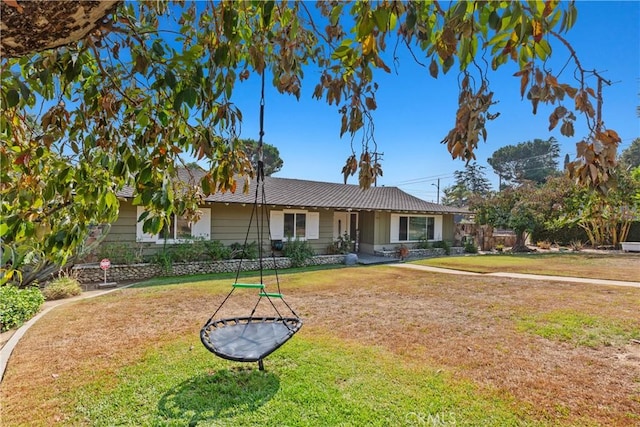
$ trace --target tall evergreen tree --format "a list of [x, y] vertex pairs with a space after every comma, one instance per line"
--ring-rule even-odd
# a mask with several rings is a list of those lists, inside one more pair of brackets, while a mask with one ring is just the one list
[[444, 193], [443, 204], [449, 206], [455, 206], [460, 207], [467, 206], [470, 198], [474, 196], [487, 196], [491, 191], [491, 185], [485, 174], [485, 167], [474, 162], [466, 165], [464, 170], [454, 172], [454, 176], [456, 181], [454, 185], [444, 189]]
[[532, 181], [538, 184], [544, 183], [549, 176], [557, 175], [558, 169], [558, 161], [560, 150], [558, 142], [554, 137], [547, 140], [536, 139], [532, 141], [522, 142], [516, 145], [509, 145], [496, 150], [493, 154], [487, 161], [493, 168], [495, 173], [500, 176], [501, 182], [507, 185], [517, 185], [521, 184], [525, 181]]

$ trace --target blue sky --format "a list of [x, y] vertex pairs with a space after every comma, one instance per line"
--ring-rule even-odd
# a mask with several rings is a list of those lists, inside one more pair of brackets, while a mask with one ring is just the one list
[[[392, 74], [378, 73], [377, 109], [374, 113], [377, 152], [384, 153], [382, 165], [384, 176], [378, 180], [378, 185], [396, 186], [424, 200], [436, 201], [436, 180], [440, 177], [440, 190], [454, 183], [453, 172], [464, 169], [464, 161], [454, 160], [440, 142], [454, 124], [457, 100], [457, 67], [453, 67], [447, 75], [434, 79], [407, 54], [400, 56], [400, 65]], [[621, 150], [628, 147], [634, 138], [640, 137], [640, 119], [636, 113], [640, 100], [640, 1], [614, 2], [578, 1], [578, 22], [566, 37], [576, 51], [585, 69], [595, 70], [611, 81], [613, 85], [604, 87], [603, 117], [607, 128], [615, 129], [622, 138]], [[318, 76], [310, 70], [305, 76], [300, 100], [279, 93], [267, 85], [264, 141], [277, 147], [284, 162], [282, 170], [273, 176], [342, 183], [341, 169], [351, 152], [349, 135], [339, 138], [340, 120], [336, 107], [311, 98]], [[585, 120], [578, 116], [574, 138], [561, 137], [558, 129], [548, 132], [548, 117], [553, 109], [542, 106], [535, 117], [531, 111], [531, 104], [519, 97], [519, 79], [513, 76], [516, 64], [508, 64], [489, 76], [495, 99], [500, 102], [490, 111], [502, 113], [499, 118], [487, 124], [488, 138], [486, 143], [481, 142], [476, 153], [479, 164], [486, 166], [487, 176], [496, 188], [498, 179], [486, 161], [499, 147], [540, 138], [556, 137], [561, 147], [560, 164], [567, 153], [574, 159], [575, 143], [588, 134]], [[233, 101], [243, 110], [244, 120], [240, 137], [258, 139], [259, 86], [256, 78], [238, 85]], [[550, 65], [552, 70], [561, 69], [569, 57], [568, 51], [560, 44], [552, 42], [554, 51]], [[571, 76], [574, 66], [568, 66], [561, 77]], [[358, 136], [353, 146], [359, 154], [360, 141]], [[357, 184], [357, 176], [349, 177], [349, 183]], [[590, 83], [595, 89], [596, 82], [594, 78]]]

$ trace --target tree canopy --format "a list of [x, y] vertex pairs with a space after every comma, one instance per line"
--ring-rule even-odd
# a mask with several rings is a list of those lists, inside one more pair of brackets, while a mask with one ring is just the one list
[[[269, 176], [280, 171], [284, 165], [284, 161], [280, 156], [279, 150], [271, 144], [263, 143], [262, 147], [262, 151], [264, 174], [265, 176]], [[244, 151], [251, 161], [252, 167], [256, 170], [259, 157], [259, 142], [253, 139], [243, 139], [239, 142], [244, 147]]]
[[558, 159], [560, 150], [558, 142], [553, 137], [547, 140], [536, 139], [532, 141], [522, 142], [515, 145], [508, 145], [500, 148], [493, 153], [491, 157], [487, 160], [494, 170], [494, 172], [500, 176], [501, 185], [521, 184], [525, 181], [532, 181], [539, 184], [544, 183], [547, 178], [558, 173]]
[[466, 164], [464, 170], [459, 170], [454, 172], [455, 184], [444, 189], [443, 204], [449, 206], [465, 207], [469, 205], [469, 199], [475, 196], [482, 197], [488, 195], [491, 190], [491, 185], [485, 174], [485, 167], [474, 162]]
[[[116, 192], [126, 186], [134, 189], [134, 204], [144, 205], [151, 214], [143, 219], [145, 231], [156, 232], [176, 213], [196, 218], [201, 198], [216, 191], [238, 191], [237, 174], [252, 177], [252, 163], [237, 142], [241, 133], [242, 113], [233, 101], [237, 83], [266, 72], [277, 91], [300, 97], [302, 83], [315, 85], [312, 96], [337, 108], [340, 137], [346, 134], [357, 143], [343, 170], [345, 177], [357, 173], [361, 187], [368, 188], [382, 172], [369, 147], [376, 141], [371, 113], [376, 107], [377, 73], [390, 72], [400, 49], [405, 49], [434, 78], [451, 71], [459, 74], [458, 110], [453, 118], [453, 127], [441, 140], [454, 159], [473, 160], [479, 141], [487, 138], [486, 121], [498, 118], [488, 75], [506, 64], [512, 64], [521, 83], [519, 96], [528, 98], [535, 113], [542, 103], [553, 109], [549, 119], [550, 130], [560, 124], [561, 134], [571, 137], [576, 116], [584, 116], [591, 131], [578, 145], [577, 160], [569, 166], [574, 177], [595, 188], [606, 189], [615, 160], [619, 138], [613, 129], [605, 129], [595, 105], [599, 100], [577, 55], [565, 36], [579, 16], [574, 2], [454, 2], [445, 6], [436, 1], [318, 2], [314, 7], [310, 3], [265, 1], [219, 2], [148, 1], [64, 2], [4, 0], [0, 4], [2, 22], [0, 111], [0, 174], [2, 261], [5, 282], [30, 257], [45, 257], [62, 263], [85, 237], [91, 224], [113, 221], [119, 209]], [[186, 153], [207, 164], [199, 187], [177, 191], [171, 183]], [[558, 47], [569, 54], [574, 70], [567, 82], [546, 66], [546, 61]], [[318, 70], [319, 80], [312, 82], [303, 75], [307, 69]]]
[[623, 167], [632, 169], [640, 167], [640, 138], [635, 138], [632, 142], [630, 146], [623, 150], [620, 155], [620, 162]]

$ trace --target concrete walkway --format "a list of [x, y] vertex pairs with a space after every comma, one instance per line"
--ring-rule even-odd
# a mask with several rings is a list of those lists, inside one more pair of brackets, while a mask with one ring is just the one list
[[100, 290], [84, 291], [81, 295], [67, 299], [48, 301], [44, 303], [40, 312], [24, 324], [14, 332], [6, 343], [0, 350], [0, 383], [2, 381], [8, 361], [16, 345], [29, 328], [50, 311], [61, 305], [71, 302], [95, 297], [107, 294], [115, 291], [133, 286], [133, 284], [123, 286], [106, 290]]
[[561, 276], [540, 275], [530, 274], [501, 272], [489, 273], [481, 273], [462, 271], [438, 267], [434, 267], [415, 264], [401, 263], [403, 264], [390, 264], [389, 266], [401, 268], [405, 268], [439, 273], [448, 274], [480, 276], [485, 276], [502, 277], [524, 279], [563, 282], [581, 283], [597, 285], [623, 286], [640, 288], [640, 282], [612, 280], [584, 278]]

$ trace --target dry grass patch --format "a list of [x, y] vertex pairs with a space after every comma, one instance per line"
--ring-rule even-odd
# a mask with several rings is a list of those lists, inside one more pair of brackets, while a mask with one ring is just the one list
[[[631, 325], [637, 325], [640, 289], [479, 277], [462, 277], [388, 267], [368, 267], [285, 275], [280, 280], [288, 301], [304, 319], [304, 336], [331, 336], [353, 344], [376, 346], [427, 367], [439, 368], [515, 402], [514, 413], [524, 411], [535, 419], [568, 425], [594, 424], [627, 425], [640, 422], [640, 346], [623, 340], [588, 347], [539, 336], [518, 326], [527, 317], [539, 319], [560, 309], [603, 320], [603, 331], [614, 325], [629, 334], [634, 333]], [[177, 337], [194, 336], [219, 303], [231, 280], [123, 290], [100, 298], [70, 304], [54, 310], [29, 331], [14, 352], [0, 391], [3, 410], [12, 424], [28, 423], [32, 420], [43, 420], [43, 424], [63, 422], [73, 410], [60, 396], [70, 389], [102, 381], [101, 387], [113, 387], [118, 380], [112, 376], [123, 367], [140, 363], [146, 351], [174, 342]], [[221, 316], [245, 313], [255, 300], [253, 296], [242, 294], [232, 299]]]
[[582, 253], [570, 254], [550, 253], [548, 254], [513, 254], [465, 256], [433, 258], [415, 261], [416, 264], [427, 265], [483, 273], [506, 272], [577, 277], [629, 281], [640, 281], [640, 256], [636, 254], [608, 254]]

